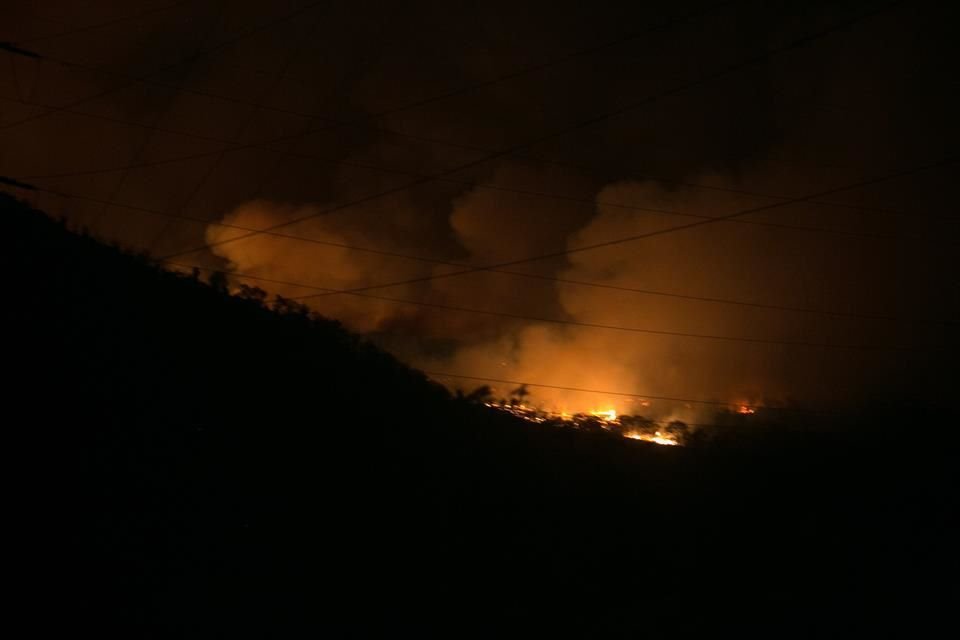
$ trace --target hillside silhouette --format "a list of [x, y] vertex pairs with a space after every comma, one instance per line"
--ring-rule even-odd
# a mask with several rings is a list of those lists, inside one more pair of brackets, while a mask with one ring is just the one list
[[338, 324], [291, 303], [263, 304], [255, 290], [231, 297], [222, 283], [170, 272], [58, 223], [10, 196], [0, 195], [0, 208], [7, 231], [8, 406], [22, 474], [27, 536], [40, 545], [30, 587], [48, 613], [80, 628], [125, 630], [132, 637], [285, 637], [316, 632], [338, 637], [485, 634], [596, 637], [673, 637], [734, 631], [777, 637], [858, 637], [872, 631], [919, 634], [955, 605], [955, 484], [953, 417], [933, 411], [862, 416], [838, 429], [808, 421], [787, 430], [736, 428], [698, 447], [662, 447], [598, 433], [533, 425], [456, 396]]

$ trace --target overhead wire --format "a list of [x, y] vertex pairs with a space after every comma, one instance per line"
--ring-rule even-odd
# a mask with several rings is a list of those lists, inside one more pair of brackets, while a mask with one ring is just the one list
[[[865, 351], [926, 352], [938, 350], [939, 345], [908, 346], [896, 345], [834, 343], [797, 340], [784, 340], [738, 336], [733, 336], [664, 330], [599, 323], [483, 309], [371, 294], [345, 289], [337, 289], [253, 275], [233, 270], [225, 270], [180, 263], [170, 263], [185, 268], [194, 268], [226, 275], [272, 283], [323, 291], [328, 294], [341, 294], [368, 299], [454, 312], [585, 328], [673, 337], [758, 344]], [[295, 296], [287, 299], [298, 303], [307, 298], [316, 296]]]
[[[701, 296], [651, 289], [538, 274], [486, 266], [482, 271], [566, 285], [580, 286], [699, 302], [731, 305], [760, 309], [858, 319], [917, 324], [933, 324], [952, 325], [959, 324], [960, 320], [865, 313], [775, 304], [710, 296]], [[48, 193], [56, 196], [86, 201], [183, 221], [246, 232], [256, 230], [256, 228], [227, 222], [216, 221], [129, 204], [118, 204], [105, 199], [61, 192], [14, 181], [6, 183], [17, 188]], [[393, 257], [412, 261], [463, 268], [472, 268], [476, 266], [466, 263], [399, 252], [278, 232], [267, 232], [267, 236], [383, 256]], [[184, 266], [167, 260], [169, 264]]]
[[[436, 181], [463, 185], [470, 188], [495, 190], [549, 199], [577, 202], [690, 217], [701, 216], [662, 208], [582, 199], [566, 195], [447, 177]], [[156, 167], [216, 156], [220, 152], [212, 151], [100, 168], [42, 174], [20, 175], [17, 179], [27, 181], [62, 179]], [[687, 180], [667, 179], [662, 176], [631, 173], [630, 180], [650, 180], [687, 188], [778, 200], [788, 200], [790, 196], [727, 186], [700, 183]], [[813, 200], [806, 204], [900, 217], [917, 218], [946, 222], [960, 222], [960, 217], [935, 215], [925, 212], [906, 212], [886, 207], [869, 206], [829, 200]], [[268, 148], [269, 152], [282, 156], [385, 173], [422, 177], [426, 174], [394, 167], [385, 167], [363, 162], [330, 158], [308, 153]], [[72, 111], [76, 115], [203, 141], [226, 144], [231, 142], [223, 138], [129, 121], [101, 114]], [[897, 236], [852, 230], [845, 230], [749, 220], [736, 220], [737, 224], [759, 225], [841, 235], [883, 238], [902, 238]], [[372, 128], [384, 134], [476, 152], [491, 152], [488, 148], [440, 141], [380, 128]], [[553, 161], [518, 153], [518, 158], [566, 169], [574, 170], [583, 175], [603, 175], [599, 168], [564, 162]], [[243, 148], [266, 147], [277, 140], [243, 145]], [[335, 125], [344, 121], [333, 121]]]
[[[631, 291], [653, 295], [663, 295], [674, 297], [713, 302], [736, 304], [761, 308], [779, 308], [783, 310], [800, 311], [814, 313], [824, 313], [830, 315], [847, 315], [863, 317], [868, 317], [863, 314], [845, 314], [818, 310], [800, 309], [777, 305], [765, 305], [761, 303], [753, 303], [741, 301], [727, 300], [703, 297], [691, 296], [646, 290], [640, 290], [588, 282], [568, 281], [569, 283], [582, 285]], [[539, 277], [532, 274], [527, 274], [519, 272], [513, 272], [509, 274], [524, 277]], [[780, 225], [776, 223], [758, 223], [763, 225], [789, 227], [788, 225]], [[491, 267], [481, 267], [482, 270], [497, 271]], [[543, 277], [542, 279], [562, 281], [562, 279]], [[718, 218], [710, 216], [706, 221], [712, 221]], [[377, 288], [394, 285], [387, 284], [373, 287]], [[401, 256], [412, 259], [424, 259], [417, 257]], [[887, 317], [871, 316], [880, 319], [891, 319]], [[263, 230], [255, 230], [256, 233], [263, 233]], [[359, 250], [366, 250], [362, 248], [350, 247]], [[674, 214], [683, 215], [678, 212], [669, 212]], [[284, 233], [284, 237], [298, 237], [296, 236], [288, 236]], [[445, 261], [427, 261], [445, 263]], [[444, 277], [448, 274], [440, 274]]]
[[[154, 114], [152, 125], [145, 129], [146, 134], [137, 149], [135, 149], [131, 164], [135, 163], [137, 159], [142, 158], [148, 147], [155, 131], [159, 128], [159, 123], [167, 114], [161, 110]], [[132, 169], [123, 169], [107, 201], [115, 202], [120, 196]], [[195, 56], [200, 54], [217, 27], [219, 22], [214, 21], [200, 38], [193, 54]], [[194, 64], [181, 66], [181, 80], [194, 72]], [[105, 203], [100, 211], [100, 217], [105, 215], [110, 205]], [[222, 9], [221, 2], [217, 2], [218, 8]], [[220, 22], [223, 19], [221, 15]]]
[[632, 103], [574, 123], [570, 125], [507, 147], [498, 151], [396, 187], [389, 188], [268, 227], [256, 233], [247, 234], [166, 255], [164, 258], [179, 257], [225, 244], [233, 243], [261, 233], [291, 226], [310, 219], [370, 202], [408, 190], [514, 154], [545, 142], [623, 115], [662, 99], [719, 79], [764, 62], [773, 56], [797, 49], [825, 37], [851, 27], [888, 9], [903, 0], [885, 3], [873, 10], [793, 40], [786, 44], [726, 66], [718, 70]]
[[[414, 139], [422, 142], [484, 153], [492, 153], [489, 148], [453, 143], [422, 136], [414, 136], [381, 127], [371, 127], [364, 121], [424, 105], [424, 101], [420, 100], [413, 103], [372, 114], [355, 121], [340, 121], [313, 114], [288, 111], [302, 117], [320, 119], [331, 123], [331, 127], [307, 132], [313, 133], [343, 126], [359, 126], [402, 138]], [[222, 151], [213, 151], [148, 162], [109, 168], [24, 176], [17, 176], [21, 180], [31, 180], [82, 176], [134, 168], [156, 167], [165, 164], [221, 155]], [[515, 71], [472, 87], [482, 87], [556, 64], [577, 56], [586, 55], [610, 48], [636, 37], [635, 35], [598, 45], [590, 49], [581, 50], [536, 66]], [[741, 188], [725, 187], [692, 182], [671, 180], [680, 186], [777, 199], [787, 199], [787, 196], [753, 191]], [[917, 213], [907, 213], [882, 207], [864, 206], [841, 202], [811, 202], [811, 204], [880, 213], [886, 215], [916, 217]], [[272, 106], [192, 90], [168, 83], [160, 83], [187, 93], [196, 93], [268, 110], [289, 112]], [[571, 169], [586, 173], [592, 172], [596, 173], [598, 169], [516, 153], [517, 157], [540, 163]], [[294, 135], [232, 147], [231, 151], [255, 147], [264, 147], [272, 143], [307, 134], [298, 133]], [[198, 139], [222, 142], [221, 139], [185, 131], [165, 130], [170, 133]], [[98, 115], [75, 112], [85, 116], [141, 127], [146, 125]], [[661, 176], [637, 175], [632, 178], [661, 180]], [[708, 12], [731, 3], [719, 3], [708, 8]], [[681, 22], [700, 14], [692, 14], [682, 18]], [[440, 96], [428, 98], [428, 103], [444, 97]], [[940, 217], [949, 222], [957, 218]], [[275, 153], [287, 153], [283, 151], [270, 150]], [[937, 219], [937, 216], [923, 216]]]
[[[250, 127], [259, 114], [259, 110], [253, 110], [246, 119], [240, 123], [234, 135], [234, 140], [224, 142], [224, 146], [215, 157], [184, 199], [179, 208], [180, 213], [186, 211], [192, 202], [200, 193], [222, 163], [230, 146], [236, 143]], [[263, 101], [283, 81], [297, 57], [301, 55], [305, 47], [313, 37], [323, 18], [319, 15], [314, 22], [307, 28], [299, 42], [291, 49], [290, 53], [272, 82], [263, 87], [258, 101]], [[167, 231], [169, 225], [167, 224], [159, 231], [151, 245], [151, 249]], [[168, 218], [169, 222], [174, 218]]]
[[[424, 282], [508, 267], [562, 257], [581, 252], [594, 250], [678, 232], [721, 222], [746, 215], [770, 210], [802, 202], [811, 199], [869, 186], [957, 163], [960, 158], [951, 156], [934, 162], [893, 172], [854, 183], [832, 188], [786, 201], [739, 210], [732, 213], [684, 224], [580, 246], [522, 258], [485, 265], [481, 265], [462, 270], [374, 284], [350, 289], [349, 292], [359, 292]], [[308, 297], [316, 297], [336, 294], [316, 294]], [[237, 238], [251, 237], [251, 233]]]
[[66, 37], [110, 27], [119, 24], [136, 21], [157, 13], [169, 11], [185, 5], [194, 4], [196, 0], [180, 0], [158, 7], [153, 7], [137, 13], [119, 16], [97, 23], [72, 28], [48, 34], [13, 41], [12, 44], [19, 46], [26, 44], [32, 44], [37, 42]]
[[137, 76], [133, 76], [128, 80], [65, 104], [8, 123], [0, 124], [0, 130], [8, 129], [49, 116], [67, 109], [71, 109], [136, 85], [145, 80], [155, 77], [218, 51], [257, 34], [294, 19], [313, 8], [325, 4], [322, 0], [318, 0], [303, 6], [277, 19], [250, 27], [231, 37], [207, 48], [199, 53], [187, 57]]

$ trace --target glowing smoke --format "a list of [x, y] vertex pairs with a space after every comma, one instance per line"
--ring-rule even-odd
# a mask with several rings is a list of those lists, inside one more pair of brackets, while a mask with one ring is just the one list
[[[458, 374], [581, 388], [721, 401], [735, 405], [743, 400], [777, 402], [792, 395], [809, 402], [829, 399], [831, 387], [822, 382], [822, 350], [593, 328], [465, 314], [337, 294], [307, 301], [319, 312], [341, 319], [350, 328], [380, 337], [417, 366]], [[488, 189], [477, 188], [454, 198], [448, 220], [451, 242], [439, 252], [435, 246], [415, 248], [392, 240], [386, 228], [402, 239], [413, 218], [410, 202], [379, 210], [376, 220], [347, 212], [316, 217], [284, 229], [288, 233], [323, 241], [486, 264], [624, 237], [681, 224], [693, 219], [640, 211], [636, 207], [660, 208], [696, 215], [718, 216], [756, 203], [741, 196], [691, 189], [667, 189], [651, 182], [619, 182], [600, 189], [592, 215], [550, 217], [550, 204], [541, 199], [535, 205]], [[531, 273], [616, 286], [803, 306], [807, 292], [798, 283], [798, 256], [802, 256], [805, 239], [757, 226], [721, 223], [597, 250], [571, 253], [565, 260], [521, 267]], [[482, 272], [371, 291], [375, 295], [572, 321], [673, 332], [793, 341], [809, 337], [813, 323], [804, 315], [687, 300]], [[241, 231], [210, 225], [206, 238], [232, 271], [337, 290], [445, 273], [456, 268], [265, 235], [218, 245]], [[552, 410], [575, 412], [602, 405], [624, 413], [647, 413], [661, 418], [695, 420], [701, 407], [684, 403], [656, 402], [644, 409], [635, 399], [531, 387], [530, 403]], [[225, 223], [260, 229], [323, 209], [258, 201], [245, 204], [224, 216]], [[862, 365], [861, 356], [832, 353], [831, 375], [848, 375]], [[815, 334], [818, 340], [851, 341], [859, 336], [841, 322]], [[315, 293], [309, 289], [253, 281], [269, 292], [291, 297]], [[506, 384], [496, 392], [507, 396]], [[813, 384], [806, 376], [821, 376]]]

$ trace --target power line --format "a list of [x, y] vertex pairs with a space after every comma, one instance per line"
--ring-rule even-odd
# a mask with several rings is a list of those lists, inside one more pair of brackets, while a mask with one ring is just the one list
[[22, 89], [18, 78], [17, 61], [13, 56], [9, 57], [11, 76], [13, 82], [14, 90], [18, 100], [22, 100]]
[[[267, 111], [309, 119], [318, 119], [338, 126], [358, 127], [400, 137], [413, 139], [432, 144], [473, 150], [483, 152], [491, 152], [490, 148], [466, 145], [420, 136], [416, 136], [381, 127], [375, 127], [361, 121], [340, 121], [318, 114], [299, 111], [260, 103], [186, 87], [181, 84], [144, 79], [143, 83], [161, 87], [174, 89], [177, 93], [193, 95], [210, 98], [233, 104], [248, 106]], [[42, 57], [45, 61], [54, 62], [64, 66], [78, 68], [107, 75], [129, 79], [134, 76], [105, 69], [101, 67], [53, 57], [31, 54], [35, 57]], [[531, 156], [525, 157], [540, 163], [561, 166], [571, 168], [577, 165]], [[145, 125], [132, 121], [106, 117], [105, 120], [138, 127]], [[51, 109], [55, 106], [19, 101], [23, 104]], [[98, 117], [97, 115], [62, 109], [65, 112]], [[790, 162], [781, 158], [774, 159], [785, 164]], [[369, 118], [378, 117], [384, 114], [372, 114]], [[182, 135], [192, 135], [185, 132], [176, 132]], [[810, 103], [809, 98], [799, 102]], [[391, 109], [390, 113], [396, 113], [397, 109]], [[403, 111], [409, 107], [402, 107]], [[416, 106], [421, 106], [419, 101]]]
[[[494, 265], [478, 266], [390, 251], [362, 247], [270, 231], [263, 231], [264, 235], [375, 254], [450, 266], [465, 267], [465, 270], [352, 289], [353, 293], [380, 288], [384, 288], [483, 271], [545, 281], [698, 301], [767, 309], [866, 319], [905, 322], [932, 322], [942, 324], [955, 324], [947, 320], [921, 320], [871, 314], [863, 314], [803, 308], [703, 296], [695, 296], [576, 280], [506, 270], [501, 267], [514, 265], [567, 255], [571, 253], [628, 242], [716, 221], [723, 218], [705, 217], [699, 222], [619, 239]], [[157, 215], [252, 233], [260, 230], [240, 225], [209, 221], [198, 218], [129, 205], [116, 205]], [[903, 171], [824, 192], [829, 193], [843, 191], [900, 177], [955, 161], [950, 159], [915, 169]], [[99, 199], [63, 193], [46, 189], [39, 189], [53, 194], [101, 203], [106, 202]], [[750, 212], [782, 206], [782, 202], [771, 205], [735, 212], [726, 217], [745, 215]], [[334, 290], [327, 292], [331, 295], [344, 292]], [[300, 298], [320, 297], [325, 293]], [[30, 184], [24, 188], [38, 189]]]
[[179, 1], [159, 7], [155, 7], [135, 14], [120, 16], [98, 23], [61, 31], [51, 34], [24, 39], [13, 42], [14, 45], [21, 45], [58, 38], [71, 36], [77, 34], [97, 30], [126, 22], [139, 20], [153, 14], [172, 10], [181, 6], [189, 4], [193, 4], [194, 0], [179, 0]]
[[[741, 216], [777, 208], [832, 194], [872, 185], [954, 163], [958, 160], [952, 157], [929, 164], [888, 174], [870, 179], [782, 202], [741, 210], [726, 215], [659, 230], [643, 233], [602, 242], [494, 264], [474, 267], [458, 271], [372, 285], [350, 289], [351, 292], [367, 291], [435, 280], [544, 260], [566, 256], [572, 254], [636, 241], [724, 221]], [[336, 294], [316, 294], [308, 297], [316, 297]]]
[[20, 181], [14, 178], [0, 175], [0, 184], [9, 186], [24, 190], [33, 191], [42, 191], [51, 192], [48, 190], [41, 189], [31, 184]]
[[[154, 116], [152, 125], [146, 129], [146, 134], [138, 149], [134, 151], [134, 160], [142, 157], [148, 146], [155, 130], [159, 128], [159, 123], [166, 114], [160, 110]], [[122, 171], [113, 190], [112, 195], [108, 200], [114, 203], [122, 191], [131, 170], [126, 169]], [[213, 33], [217, 26], [215, 21], [206, 31], [201, 38], [193, 56], [200, 55], [207, 40]], [[193, 64], [186, 66], [183, 72], [183, 77], [188, 76], [193, 70]], [[104, 204], [100, 215], [103, 216], [107, 210], [108, 204]], [[217, 9], [222, 9], [218, 1]], [[223, 21], [222, 15], [219, 21]]]
[[[726, 298], [690, 295], [651, 289], [622, 286], [598, 282], [571, 279], [489, 267], [484, 271], [534, 280], [677, 299], [716, 304], [724, 304], [752, 308], [858, 319], [905, 323], [955, 325], [957, 321], [927, 318], [915, 318], [878, 314], [860, 313], [772, 304]], [[231, 223], [209, 221], [201, 218], [180, 214], [176, 214], [140, 206], [118, 203], [107, 200], [36, 187], [32, 185], [0, 176], [0, 182], [22, 189], [45, 192], [56, 196], [87, 201], [98, 204], [109, 205], [168, 218], [246, 232], [257, 229]], [[457, 267], [474, 268], [470, 264], [391, 251], [276, 232], [266, 232], [268, 236], [366, 253], [426, 263]], [[277, 283], [306, 287], [311, 285], [284, 282]], [[180, 266], [191, 266], [167, 260], [169, 264]], [[255, 276], [244, 275], [251, 279]]]
[[[937, 349], [933, 346], [924, 346], [923, 348], [879, 345], [824, 343], [805, 341], [796, 341], [707, 334], [649, 329], [536, 316], [427, 302], [369, 294], [343, 289], [336, 289], [251, 275], [240, 272], [168, 262], [178, 266], [197, 269], [277, 284], [311, 289], [368, 299], [461, 313], [472, 314], [577, 327], [663, 336], [771, 345], [868, 351], [923, 352]], [[288, 298], [291, 300], [298, 301], [310, 296]]]
[[[564, 56], [542, 63], [522, 68], [486, 81], [452, 90], [438, 95], [431, 96], [397, 108], [388, 109], [366, 117], [365, 119], [383, 116], [422, 106], [504, 82], [560, 64], [570, 59], [599, 52], [638, 38], [649, 32], [659, 31], [683, 23], [714, 10], [732, 3], [728, 0], [710, 6], [705, 9], [688, 14], [676, 19], [666, 21], [647, 30], [636, 32], [609, 42], [572, 52]], [[314, 132], [309, 130], [263, 142], [234, 146], [230, 151], [261, 146], [273, 143], [300, 138]], [[180, 157], [177, 161], [221, 154], [217, 151], [212, 153], [196, 154], [190, 157]]]
[[[873, 345], [847, 345], [790, 341], [781, 341], [749, 338], [660, 331], [608, 325], [601, 325], [488, 311], [383, 297], [374, 295], [352, 293], [344, 290], [340, 292], [365, 298], [461, 312], [482, 314], [552, 323], [575, 325], [587, 327], [675, 336], [770, 344], [851, 349], [875, 349], [914, 350], [904, 348]], [[627, 396], [631, 397], [693, 403], [729, 406], [729, 403], [696, 399], [580, 388], [456, 374], [423, 370], [428, 375], [512, 384], [607, 395]], [[175, 266], [231, 275], [238, 278], [256, 280], [297, 287], [329, 291], [336, 291], [328, 288], [231, 271], [171, 262]], [[755, 408], [774, 408], [761, 405], [751, 404]]]
[[[434, 371], [423, 369], [414, 369], [431, 377], [456, 379], [505, 384], [518, 387], [523, 386], [593, 394], [600, 395], [634, 398], [642, 400], [659, 400], [669, 402], [715, 406], [729, 408], [740, 405], [741, 403], [636, 393], [585, 388], [499, 378]], [[793, 406], [789, 407], [754, 403], [742, 403], [755, 410], [764, 410], [783, 413], [794, 413], [825, 417], [843, 417], [847, 414], [837, 411], [812, 409]], [[696, 423], [680, 421], [689, 427], [703, 427], [724, 428], [730, 426], [713, 423]], [[654, 420], [655, 423], [663, 424], [663, 420]]]
[[[541, 383], [528, 382], [498, 378], [458, 374], [420, 369], [418, 370], [430, 376], [487, 382], [520, 386], [524, 386], [602, 395], [627, 397], [646, 400], [658, 400], [672, 402], [708, 405], [715, 406], [729, 407], [734, 403], [690, 398], [592, 389]], [[821, 413], [798, 408], [785, 408], [754, 404], [750, 403], [750, 407], [756, 409], [766, 409], [790, 411], [797, 411], [807, 413]]]
[[[263, 232], [261, 230], [257, 230], [257, 233]], [[714, 218], [709, 219], [712, 220], [714, 220]]]
[[[741, 187], [721, 186], [663, 177], [650, 174], [631, 174], [629, 179], [658, 181], [673, 186], [777, 200], [790, 200], [792, 196], [749, 190]], [[960, 222], [960, 217], [935, 215], [928, 213], [909, 212], [883, 207], [862, 205], [830, 200], [816, 199], [805, 203], [825, 207], [829, 207], [869, 213], [877, 213], [890, 216], [914, 219], [918, 217], [937, 221], [952, 222]], [[573, 170], [585, 175], [605, 177], [604, 171], [608, 167], [598, 167], [568, 162], [562, 162], [527, 154], [514, 154], [517, 158], [530, 160], [537, 163]], [[782, 157], [773, 161], [783, 161]]]
[[[377, 34], [373, 39], [374, 43], [369, 49], [371, 56], [370, 60], [373, 60], [375, 55], [384, 55], [386, 39], [382, 37], [392, 24], [398, 8], [391, 12], [385, 12], [381, 14]], [[280, 155], [277, 159], [272, 168], [262, 174], [256, 189], [249, 198], [256, 199], [275, 178], [282, 168], [284, 156]], [[289, 151], [292, 155], [310, 132], [314, 120], [308, 120], [300, 131], [300, 137], [294, 139], [289, 146]], [[366, 60], [363, 64], [359, 63], [350, 68], [349, 73], [343, 76], [343, 81], [350, 83], [352, 79], [359, 79], [363, 74], [362, 68], [367, 65]]]
[[[728, 5], [734, 4], [736, 0], [725, 0], [703, 9], [663, 23], [646, 30], [630, 33], [620, 38], [587, 48], [574, 51], [566, 55], [541, 63], [532, 65], [483, 81], [424, 98], [413, 103], [394, 109], [388, 109], [367, 117], [380, 117], [426, 105], [492, 86], [561, 64], [569, 60], [599, 52], [639, 38], [648, 34], [680, 24]], [[111, 89], [39, 115], [29, 117], [4, 125], [0, 125], [0, 129], [11, 127], [49, 114], [64, 108], [70, 108], [135, 84], [144, 82], [163, 72], [190, 61], [188, 59], [141, 76], [130, 76], [130, 81]], [[277, 21], [248, 32], [208, 50], [200, 55], [207, 55], [215, 50], [231, 44], [252, 34], [293, 18], [324, 2], [315, 2]], [[298, 133], [291, 136], [284, 136], [263, 144], [299, 137], [303, 134]], [[259, 145], [243, 145], [235, 148], [235, 150]]]
[[[574, 390], [585, 391], [593, 393], [608, 393], [612, 395], [633, 395], [637, 397], [656, 398], [653, 396], [642, 396], [635, 394], [623, 394], [608, 392], [604, 392], [592, 390], [586, 390], [567, 387], [552, 387], [555, 388], [569, 390]], [[531, 386], [550, 387], [550, 385], [543, 385], [532, 383], [526, 383]], [[442, 374], [427, 372], [433, 375], [453, 375], [451, 374]], [[686, 399], [689, 402], [703, 402], [701, 401]], [[483, 378], [483, 380], [495, 381], [497, 380]], [[286, 237], [296, 237], [294, 236], [283, 236]], [[524, 275], [529, 277], [528, 274], [522, 274]], [[477, 380], [482, 378], [473, 378]], [[747, 222], [745, 221], [736, 221], [739, 222]], [[492, 269], [483, 269], [486, 270], [494, 270]], [[467, 377], [465, 376], [456, 376], [459, 377]], [[252, 230], [256, 232], [260, 230]], [[448, 263], [452, 265], [456, 263]], [[247, 278], [251, 276], [243, 276]], [[738, 305], [742, 303], [734, 303]], [[300, 286], [307, 286], [305, 285], [297, 285]], [[503, 382], [510, 382], [508, 381], [500, 381]], [[674, 399], [677, 400], [684, 400], [682, 399]], [[503, 273], [509, 273], [508, 271]]]
[[[501, 191], [550, 199], [688, 217], [707, 217], [667, 209], [579, 198], [551, 193], [451, 178], [443, 178], [436, 181], [462, 185], [472, 188]], [[45, 180], [87, 176], [161, 166], [219, 155], [219, 150], [151, 161], [132, 163], [112, 167], [45, 174], [18, 176], [20, 180]], [[806, 203], [824, 207], [832, 207], [899, 217], [920, 218], [956, 223], [960, 218], [902, 211], [882, 207], [868, 206], [825, 200], [813, 200]], [[400, 175], [423, 177], [427, 174], [345, 160], [331, 159], [311, 154], [275, 149], [266, 150], [282, 156]], [[227, 139], [124, 120], [109, 116], [79, 111], [65, 110], [76, 115], [199, 140], [230, 145]], [[882, 238], [902, 240], [905, 236], [748, 220], [735, 220], [734, 223], [866, 238]], [[670, 184], [697, 189], [787, 201], [791, 196], [754, 191], [741, 188], [711, 185], [680, 180], [668, 180]], [[374, 131], [421, 142], [486, 153], [490, 152], [489, 148], [446, 142], [377, 127], [364, 127]], [[599, 169], [566, 162], [559, 162], [519, 153], [518, 158], [531, 160], [537, 163], [573, 170], [585, 175], [601, 176]], [[646, 174], [634, 174], [630, 179], [663, 181], [662, 177]], [[228, 149], [233, 151], [238, 149], [265, 146], [277, 141], [269, 140]], [[351, 123], [316, 117], [336, 125]], [[23, 104], [35, 104], [19, 100], [10, 100]]]
[[[485, 382], [568, 391], [610, 396], [626, 397], [644, 400], [658, 400], [690, 404], [697, 404], [729, 408], [737, 403], [677, 397], [589, 389], [541, 383], [537, 383], [469, 375], [457, 374], [417, 369], [421, 373], [437, 378], [445, 378]], [[843, 415], [835, 411], [817, 410], [798, 407], [781, 407], [749, 403], [749, 408], [755, 410], [764, 410], [800, 414], [823, 417], [828, 416], [835, 417]], [[703, 423], [679, 421], [688, 427], [701, 428], [725, 428], [730, 426], [713, 423]], [[652, 420], [653, 423], [664, 426], [664, 420]]]
[[[488, 86], [493, 83], [501, 82], [521, 75], [552, 66], [572, 57], [594, 53], [640, 36], [640, 34], [633, 34], [625, 38], [618, 39], [617, 41], [605, 43], [595, 47], [574, 52], [567, 56], [544, 63], [516, 71], [483, 83], [477, 86]], [[452, 95], [462, 93], [462, 89], [457, 91], [419, 101], [413, 105], [406, 105], [398, 109], [389, 110], [377, 115], [407, 109], [440, 99], [443, 99]], [[700, 11], [677, 20], [672, 21], [672, 23], [682, 22], [707, 11]], [[708, 8], [708, 11], [712, 10], [730, 3], [720, 3]], [[217, 155], [222, 158], [224, 149], [211, 155]], [[212, 154], [196, 154], [194, 157], [206, 156]], [[254, 145], [243, 145], [246, 146], [258, 146], [262, 144], [269, 144], [267, 142]], [[669, 22], [658, 28], [670, 26], [671, 22]], [[401, 135], [396, 132], [389, 132], [395, 135]], [[466, 89], [472, 89], [477, 87], [469, 87]], [[145, 165], [154, 163], [142, 163]], [[177, 90], [182, 90], [178, 86]], [[308, 131], [303, 134], [310, 133]], [[129, 164], [126, 168], [130, 168]]]
[[223, 42], [214, 45], [199, 53], [139, 76], [135, 77], [128, 82], [121, 83], [92, 95], [79, 99], [67, 104], [5, 124], [0, 125], [0, 130], [11, 128], [35, 120], [45, 117], [63, 110], [72, 108], [111, 94], [139, 83], [148, 79], [192, 62], [200, 58], [283, 23], [291, 20], [312, 9], [326, 3], [321, 0], [309, 4], [273, 21], [249, 28]]
[[[896, 0], [852, 19], [846, 20], [827, 28], [794, 40], [785, 45], [727, 66], [718, 71], [679, 85], [673, 88], [647, 97], [639, 101], [575, 123], [556, 131], [542, 135], [441, 172], [366, 196], [282, 223], [270, 226], [265, 230], [273, 230], [290, 226], [309, 219], [369, 202], [438, 180], [501, 158], [513, 155], [530, 147], [622, 115], [667, 97], [740, 71], [763, 62], [776, 55], [805, 46], [819, 39], [848, 28], [879, 13], [902, 1]], [[178, 252], [163, 257], [170, 258], [185, 255], [217, 246], [238, 241], [258, 234], [253, 233]]]
[[[496, 153], [490, 148], [456, 143], [423, 136], [413, 135], [367, 124], [363, 121], [423, 105], [422, 100], [409, 105], [369, 115], [354, 121], [342, 121], [315, 114], [304, 113], [186, 88], [175, 84], [151, 81], [152, 84], [172, 88], [179, 92], [205, 96], [266, 110], [327, 122], [332, 126], [264, 141], [238, 145], [226, 150], [231, 151], [264, 146], [308, 134], [340, 127], [358, 127], [388, 135], [430, 144], [485, 153]], [[221, 150], [108, 168], [25, 176], [18, 176], [23, 180], [73, 177], [133, 169], [160, 166], [166, 164], [221, 155], [225, 152]], [[672, 184], [699, 189], [784, 200], [790, 196], [752, 191], [740, 188], [724, 187], [686, 181], [668, 180]], [[916, 212], [907, 213], [887, 208], [828, 201], [813, 201], [809, 204], [913, 218], [918, 216]], [[588, 175], [598, 175], [598, 169], [568, 162], [562, 162], [530, 155], [517, 153], [516, 157], [533, 161], [537, 163], [575, 170]], [[150, 128], [150, 126], [117, 118], [66, 109], [60, 109], [74, 114], [141, 128]], [[155, 128], [156, 130], [196, 139], [231, 144], [224, 139], [178, 130]], [[948, 221], [957, 221], [954, 217], [924, 215], [923, 217]], [[635, 175], [634, 179], [662, 180], [661, 176]], [[330, 162], [336, 162], [304, 154], [297, 157]], [[388, 169], [366, 166], [372, 170], [392, 171]], [[289, 152], [271, 149], [275, 153], [290, 155]], [[19, 100], [21, 104], [48, 107]], [[58, 61], [63, 65], [78, 64], [65, 61]], [[516, 72], [500, 78], [513, 76]]]
[[35, 59], [39, 59], [43, 57], [32, 51], [21, 48], [11, 43], [3, 41], [0, 41], [0, 50], [5, 51], [15, 56], [20, 56]]
[[[572, 58], [593, 54], [638, 38], [651, 31], [661, 30], [690, 20], [696, 17], [732, 3], [728, 0], [673, 20], [667, 21], [650, 29], [629, 34], [616, 40], [573, 52], [565, 56], [517, 70], [480, 83], [460, 88], [420, 100], [413, 104], [408, 104], [396, 109], [389, 109], [369, 117], [378, 117], [428, 104], [507, 81], [560, 64]], [[253, 144], [235, 146], [230, 151], [277, 142], [289, 139], [299, 138], [313, 132], [307, 130], [290, 136], [286, 136], [270, 141]], [[18, 124], [32, 118], [28, 118], [6, 125], [0, 126], [0, 129]], [[208, 154], [201, 154], [195, 157], [205, 157], [209, 155], [222, 155], [222, 150]], [[134, 82], [143, 81], [148, 76], [143, 76], [134, 79]], [[75, 103], [66, 107], [77, 106]]]
[[[285, 77], [296, 58], [302, 54], [305, 46], [310, 40], [321, 23], [321, 17], [319, 16], [304, 33], [300, 41], [290, 52], [282, 67], [273, 80], [272, 84], [264, 86], [260, 95], [260, 100], [265, 99]], [[183, 202], [179, 209], [180, 212], [186, 211], [193, 199], [197, 197], [217, 169], [222, 163], [230, 146], [236, 143], [235, 141], [224, 141], [225, 145], [210, 164], [206, 171], [196, 183]], [[250, 113], [248, 118], [239, 126], [234, 136], [236, 140], [240, 139], [259, 113], [259, 110]], [[166, 232], [166, 225], [155, 238], [154, 245], [158, 242], [160, 237]]]

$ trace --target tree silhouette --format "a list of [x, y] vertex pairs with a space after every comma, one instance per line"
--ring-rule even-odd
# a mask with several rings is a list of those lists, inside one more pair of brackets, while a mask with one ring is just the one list
[[244, 284], [240, 284], [239, 287], [238, 297], [255, 302], [259, 304], [263, 304], [267, 297], [267, 293], [262, 289]]
[[526, 384], [523, 384], [510, 392], [511, 399], [511, 405], [515, 406], [524, 404], [525, 398], [530, 395], [529, 391]]
[[472, 391], [464, 397], [467, 402], [483, 404], [489, 402], [493, 393], [493, 389], [488, 385], [482, 385]]
[[211, 271], [209, 278], [209, 284], [214, 290], [220, 293], [226, 293], [228, 290], [228, 280], [226, 275], [220, 271]]

